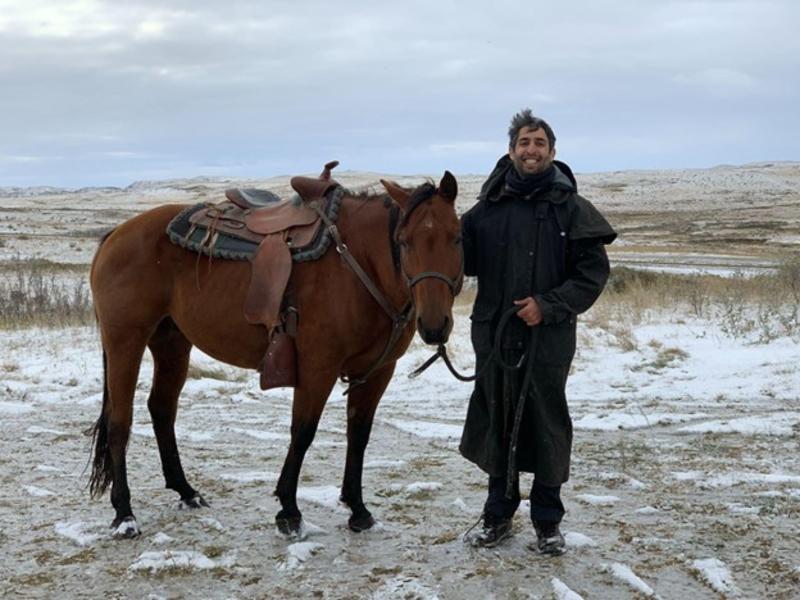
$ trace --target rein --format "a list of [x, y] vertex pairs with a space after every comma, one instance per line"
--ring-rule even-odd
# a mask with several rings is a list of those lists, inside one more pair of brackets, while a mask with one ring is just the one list
[[[413, 317], [415, 310], [413, 299], [407, 303], [401, 312], [395, 310], [352, 254], [343, 240], [337, 226], [324, 212], [316, 200], [308, 205], [317, 212], [335, 243], [337, 251], [346, 263], [356, 275], [368, 291], [392, 321], [392, 330], [382, 353], [367, 371], [358, 378], [350, 378], [343, 374], [340, 378], [348, 386], [343, 395], [348, 395], [354, 388], [366, 382], [370, 376], [383, 366], [384, 362], [398, 342], [403, 332]], [[403, 267], [402, 271], [410, 292], [416, 284], [425, 279], [436, 278], [445, 282], [455, 297], [460, 290], [463, 279], [463, 257], [460, 271], [456, 278], [452, 279], [441, 273], [433, 271], [427, 271], [410, 278]]]

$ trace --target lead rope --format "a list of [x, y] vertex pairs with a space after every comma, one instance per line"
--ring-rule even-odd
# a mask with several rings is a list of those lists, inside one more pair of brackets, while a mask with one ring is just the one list
[[532, 375], [535, 362], [534, 357], [538, 334], [538, 327], [530, 327], [530, 337], [527, 349], [516, 363], [507, 363], [503, 360], [501, 350], [502, 338], [509, 321], [521, 308], [516, 306], [506, 310], [499, 321], [491, 351], [483, 367], [473, 375], [467, 376], [458, 372], [453, 365], [448, 355], [444, 344], [439, 345], [436, 352], [419, 367], [408, 375], [410, 379], [418, 376], [441, 357], [450, 371], [458, 380], [466, 382], [474, 381], [485, 374], [493, 362], [505, 373], [513, 372], [525, 367], [525, 372], [514, 412], [511, 435], [509, 441], [509, 454], [507, 476], [506, 498], [512, 498], [513, 484], [516, 479], [516, 459], [518, 440], [526, 394], [529, 387], [533, 386], [535, 394], [538, 398], [538, 390]]
[[482, 368], [473, 375], [464, 375], [458, 372], [452, 363], [447, 353], [446, 347], [443, 343], [437, 347], [437, 351], [422, 364], [407, 376], [412, 379], [417, 377], [434, 363], [437, 359], [441, 357], [453, 376], [460, 381], [469, 382], [474, 381], [482, 376], [487, 370], [492, 361], [496, 362], [500, 368], [506, 371], [514, 371], [520, 369], [527, 356], [528, 352], [523, 355], [516, 364], [504, 363], [499, 350], [506, 327], [511, 317], [519, 311], [520, 307], [515, 306], [510, 308], [502, 315], [495, 333], [495, 337], [490, 354]]

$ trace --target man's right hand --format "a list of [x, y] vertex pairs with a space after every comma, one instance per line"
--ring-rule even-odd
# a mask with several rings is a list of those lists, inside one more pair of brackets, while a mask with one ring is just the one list
[[514, 304], [521, 307], [517, 314], [528, 326], [535, 326], [541, 324], [543, 320], [543, 314], [538, 304], [535, 299], [531, 297], [528, 297], [521, 300], [515, 300]]

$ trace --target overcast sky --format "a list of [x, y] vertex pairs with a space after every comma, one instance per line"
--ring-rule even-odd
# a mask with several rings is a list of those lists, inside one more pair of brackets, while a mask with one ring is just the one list
[[512, 113], [528, 105], [555, 128], [559, 157], [579, 172], [648, 168], [701, 167], [757, 161], [800, 159], [800, 4], [799, 0], [705, 1], [635, 0], [588, 0], [549, 2], [402, 0], [397, 2], [230, 0], [215, 2], [204, 0], [0, 0], [0, 186], [54, 185], [72, 187], [128, 184], [136, 180], [210, 175], [260, 177], [318, 171], [324, 162], [339, 158], [342, 169], [398, 174], [487, 173], [507, 147], [507, 124]]

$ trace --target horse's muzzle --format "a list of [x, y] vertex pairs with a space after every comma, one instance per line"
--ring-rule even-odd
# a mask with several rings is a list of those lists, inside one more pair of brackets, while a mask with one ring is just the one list
[[426, 344], [433, 345], [443, 344], [447, 342], [453, 325], [451, 318], [448, 316], [444, 316], [441, 325], [435, 327], [431, 327], [425, 324], [421, 318], [417, 318], [417, 329], [422, 339]]

